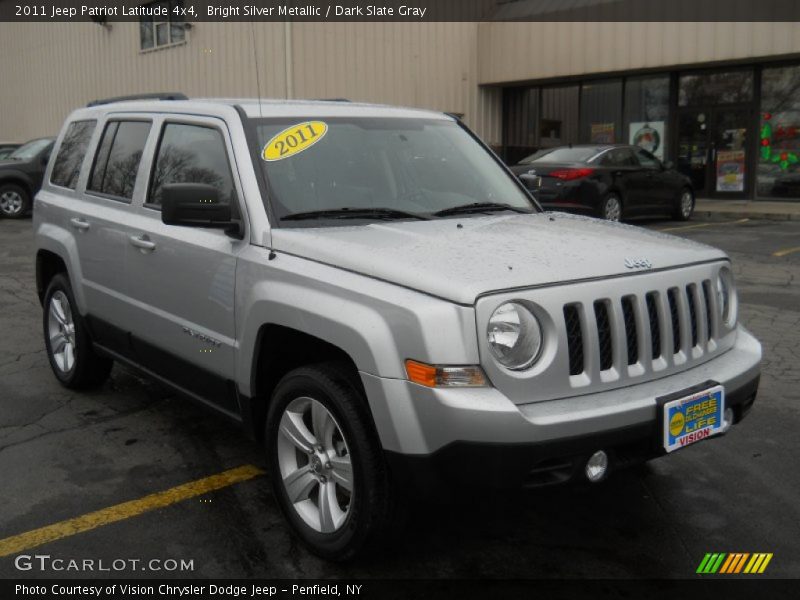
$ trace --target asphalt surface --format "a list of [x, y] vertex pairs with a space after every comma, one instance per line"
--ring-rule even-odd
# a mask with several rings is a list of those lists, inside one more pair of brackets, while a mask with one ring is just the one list
[[[740, 319], [763, 342], [765, 354], [760, 395], [752, 413], [726, 437], [686, 449], [588, 489], [560, 488], [516, 497], [466, 498], [446, 505], [413, 505], [403, 534], [388, 541], [385, 549], [346, 566], [327, 563], [310, 555], [295, 540], [279, 512], [264, 476], [22, 552], [66, 559], [192, 559], [195, 570], [181, 573], [119, 571], [118, 576], [280, 577], [451, 578], [692, 577], [705, 552], [771, 552], [775, 555], [764, 576], [800, 578], [800, 367], [800, 251], [776, 258], [774, 251], [800, 246], [800, 222], [749, 221], [741, 223], [688, 223], [651, 222], [644, 225], [719, 246], [733, 257], [740, 295]], [[93, 393], [73, 393], [59, 386], [48, 367], [41, 334], [41, 310], [35, 294], [31, 221], [0, 221], [0, 540], [246, 464], [265, 465], [261, 450], [235, 428], [197, 406], [116, 365], [107, 385]], [[18, 571], [13, 556], [0, 558], [0, 577], [107, 576], [102, 573]]]

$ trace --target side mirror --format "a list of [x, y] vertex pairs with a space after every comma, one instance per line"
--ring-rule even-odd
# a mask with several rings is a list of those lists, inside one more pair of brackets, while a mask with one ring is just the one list
[[241, 237], [241, 222], [232, 218], [231, 204], [220, 203], [218, 190], [213, 186], [201, 183], [172, 183], [162, 185], [161, 196], [161, 217], [163, 223], [170, 225], [225, 228], [227, 233]]
[[675, 164], [671, 161], [665, 161], [663, 164], [663, 168], [666, 170], [670, 170], [674, 169]]

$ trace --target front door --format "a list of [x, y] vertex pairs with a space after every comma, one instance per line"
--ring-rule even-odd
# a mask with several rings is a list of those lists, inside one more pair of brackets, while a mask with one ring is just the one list
[[680, 111], [678, 122], [678, 138], [677, 169], [691, 178], [697, 197], [738, 198], [744, 197], [749, 186], [748, 151], [747, 137], [748, 125], [752, 121], [750, 109], [744, 108], [708, 109], [689, 109]]
[[185, 118], [158, 123], [159, 141], [154, 153], [147, 192], [141, 210], [130, 219], [131, 243], [126, 259], [126, 272], [130, 296], [135, 314], [130, 325], [134, 345], [140, 364], [179, 385], [199, 399], [210, 403], [234, 416], [239, 409], [228, 385], [234, 377], [235, 328], [234, 289], [237, 254], [248, 245], [246, 241], [230, 237], [221, 229], [167, 225], [161, 219], [161, 187], [166, 184], [183, 182], [211, 184], [219, 190], [219, 198], [237, 207], [239, 194], [230, 160], [232, 153], [225, 124], [215, 119]]

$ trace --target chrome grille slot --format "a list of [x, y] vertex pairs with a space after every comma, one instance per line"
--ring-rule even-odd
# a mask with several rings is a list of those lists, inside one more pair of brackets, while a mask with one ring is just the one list
[[606, 370], [611, 369], [613, 365], [613, 352], [612, 335], [608, 302], [603, 300], [594, 301], [594, 309], [597, 326], [600, 357], [600, 370]]
[[713, 311], [711, 293], [712, 295], [710, 280], [704, 280], [702, 283], [703, 296], [705, 309], [707, 329], [707, 339], [710, 340], [716, 338], [716, 333], [714, 328]]
[[585, 372], [584, 348], [584, 344], [582, 327], [578, 304], [568, 304], [563, 307], [566, 328], [569, 358], [569, 369], [570, 375], [577, 375]]
[[627, 365], [633, 365], [639, 360], [639, 353], [634, 305], [635, 300], [635, 296], [625, 296], [621, 300], [624, 319], [624, 323], [626, 336], [627, 354]]
[[691, 341], [691, 347], [696, 347], [698, 344], [698, 333], [697, 310], [695, 303], [695, 294], [696, 288], [695, 284], [690, 284], [686, 286], [686, 291], [688, 303], [688, 308], [690, 321]]
[[672, 331], [672, 341], [673, 339], [672, 353], [677, 354], [681, 349], [682, 336], [681, 335], [680, 317], [679, 315], [680, 309], [678, 297], [678, 288], [670, 288], [667, 292], [667, 296], [669, 308]]
[[650, 292], [646, 294], [646, 303], [651, 335], [651, 356], [653, 360], [661, 357], [661, 330], [657, 308], [658, 305], [656, 292]]

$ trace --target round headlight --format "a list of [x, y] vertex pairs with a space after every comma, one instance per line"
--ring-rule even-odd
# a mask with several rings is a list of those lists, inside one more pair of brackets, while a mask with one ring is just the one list
[[524, 369], [533, 364], [538, 357], [542, 346], [542, 334], [540, 324], [534, 315], [522, 304], [515, 302], [510, 302], [502, 305], [496, 309], [489, 320], [487, 330], [487, 337], [490, 350], [497, 361], [507, 368], [514, 370]]
[[732, 274], [728, 268], [722, 268], [719, 272], [716, 283], [717, 293], [717, 300], [722, 321], [728, 325], [732, 325], [735, 321], [735, 303]]

